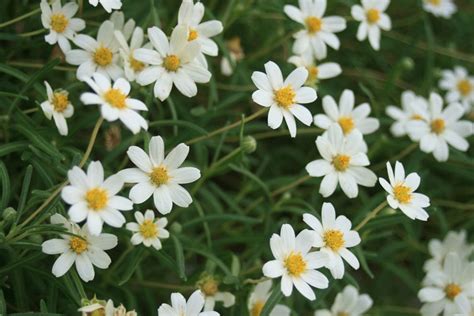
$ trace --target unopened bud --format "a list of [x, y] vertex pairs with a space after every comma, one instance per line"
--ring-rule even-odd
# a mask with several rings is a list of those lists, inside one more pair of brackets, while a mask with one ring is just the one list
[[408, 57], [405, 57], [402, 61], [401, 66], [406, 70], [412, 70], [414, 68], [415, 64], [412, 58]]
[[6, 223], [7, 222], [12, 222], [16, 219], [17, 215], [17, 211], [13, 208], [12, 207], [8, 207], [3, 211], [2, 216]]
[[247, 153], [252, 153], [256, 150], [257, 146], [257, 143], [254, 137], [250, 136], [245, 136], [242, 141], [241, 143], [241, 147], [244, 152]]

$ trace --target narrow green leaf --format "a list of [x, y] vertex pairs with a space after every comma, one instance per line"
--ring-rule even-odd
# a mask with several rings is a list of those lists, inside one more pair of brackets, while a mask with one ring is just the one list
[[180, 241], [179, 240], [176, 236], [172, 235], [171, 237], [173, 241], [175, 248], [176, 259], [178, 271], [178, 276], [179, 274], [180, 278], [186, 281], [187, 279], [185, 271], [185, 262], [183, 248]]
[[126, 260], [127, 264], [126, 268], [118, 284], [120, 286], [121, 286], [127, 282], [131, 277], [134, 273], [137, 267], [140, 263], [141, 261], [144, 257], [144, 252], [145, 250], [143, 246], [138, 246], [137, 248], [128, 255]]
[[25, 175], [23, 181], [21, 193], [20, 192], [20, 197], [17, 209], [18, 213], [18, 218], [20, 217], [25, 205], [27, 196], [28, 196], [31, 179], [33, 170], [33, 166], [32, 165], [28, 165], [26, 169]]
[[269, 316], [271, 312], [274, 308], [279, 302], [282, 299], [283, 295], [280, 288], [280, 282], [279, 282], [273, 286], [273, 289], [271, 294], [264, 306], [260, 315], [261, 316]]
[[3, 161], [0, 161], [0, 182], [2, 185], [1, 193], [2, 193], [0, 200], [0, 211], [3, 211], [8, 205], [10, 199], [11, 189], [10, 180], [7, 169]]

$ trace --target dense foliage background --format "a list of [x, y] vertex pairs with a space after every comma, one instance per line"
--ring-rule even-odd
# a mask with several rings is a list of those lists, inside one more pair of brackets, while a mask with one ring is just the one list
[[[78, 97], [88, 87], [75, 78], [75, 69], [64, 63], [58, 49], [44, 42], [37, 0], [2, 0], [0, 4], [0, 211], [2, 215], [0, 238], [0, 314], [33, 311], [73, 315], [84, 295], [115, 300], [143, 315], [155, 315], [157, 307], [168, 300], [171, 292], [178, 291], [189, 295], [204, 272], [217, 275], [222, 282], [220, 288], [236, 294], [238, 304], [227, 310], [220, 309], [222, 315], [247, 315], [246, 301], [254, 279], [260, 279], [262, 263], [270, 259], [269, 238], [284, 223], [290, 223], [298, 230], [305, 228], [302, 218], [304, 211], [319, 214], [323, 201], [333, 202], [339, 214], [344, 214], [356, 224], [386, 197], [382, 187], [361, 188], [358, 198], [350, 200], [339, 191], [325, 201], [318, 192], [320, 179], [306, 177], [305, 165], [319, 156], [313, 141], [321, 132], [317, 127], [304, 128], [299, 124], [298, 137], [292, 140], [285, 129], [273, 131], [267, 127], [264, 115], [247, 123], [238, 123], [220, 134], [211, 132], [239, 121], [260, 109], [251, 100], [251, 92], [255, 90], [250, 78], [252, 71], [262, 70], [265, 62], [273, 59], [287, 75], [294, 67], [285, 61], [291, 55], [292, 33], [300, 27], [284, 15], [283, 6], [291, 0], [205, 0], [206, 15], [223, 21], [224, 33], [216, 38], [223, 56], [228, 54], [224, 40], [239, 36], [246, 55], [231, 78], [221, 76], [219, 69], [220, 57], [208, 60], [213, 77], [208, 85], [200, 85], [197, 97], [189, 99], [174, 91], [169, 99], [162, 103], [152, 95], [152, 86], [133, 86], [132, 95], [148, 105], [149, 130], [134, 136], [119, 123], [104, 123], [100, 129], [89, 159], [102, 161], [108, 176], [131, 164], [125, 153], [130, 145], [146, 146], [151, 136], [162, 135], [168, 150], [179, 143], [202, 137], [192, 144], [188, 162], [201, 170], [204, 178], [188, 187], [195, 201], [188, 209], [175, 208], [169, 217], [171, 236], [161, 251], [130, 245], [130, 231], [105, 228], [119, 236], [119, 246], [109, 252], [113, 262], [108, 270], [98, 270], [94, 282], [82, 283], [74, 272], [58, 279], [50, 273], [54, 258], [41, 253], [41, 241], [54, 236], [54, 228], [48, 225], [50, 215], [57, 212], [65, 214], [67, 207], [57, 195], [43, 208], [36, 212], [66, 178], [66, 171], [81, 161], [99, 116], [97, 108], [82, 105]], [[407, 137], [396, 139], [388, 133], [391, 122], [384, 110], [387, 105], [400, 103], [400, 94], [408, 88], [424, 96], [437, 89], [439, 70], [461, 65], [474, 72], [474, 2], [457, 0], [459, 12], [450, 20], [433, 17], [422, 10], [420, 0], [393, 0], [388, 10], [393, 22], [393, 31], [383, 33], [381, 52], [373, 51], [367, 42], [359, 43], [355, 37], [358, 24], [350, 18], [350, 7], [355, 0], [330, 0], [326, 14], [345, 16], [349, 27], [339, 35], [342, 45], [339, 51], [329, 50], [327, 61], [339, 62], [343, 69], [342, 76], [322, 82], [318, 90], [318, 100], [308, 107], [313, 114], [321, 113], [321, 98], [328, 94], [338, 98], [344, 88], [355, 90], [357, 104], [370, 101], [373, 115], [381, 121], [381, 130], [367, 137], [372, 170], [385, 178], [385, 161], [401, 159], [409, 172], [417, 171], [422, 178], [420, 191], [432, 198], [428, 223], [411, 220], [401, 213], [383, 212], [361, 230], [362, 243], [355, 252], [363, 264], [359, 272], [348, 268], [343, 280], [331, 281], [328, 290], [316, 290], [317, 300], [311, 303], [298, 294], [282, 301], [298, 315], [311, 315], [315, 309], [330, 306], [336, 294], [347, 284], [353, 284], [375, 300], [369, 315], [417, 315], [420, 304], [416, 296], [423, 275], [422, 266], [427, 257], [427, 242], [433, 238], [443, 238], [448, 230], [474, 230], [474, 149], [461, 153], [451, 148], [449, 162], [441, 163], [421, 152]], [[144, 28], [157, 24], [169, 35], [175, 23], [180, 1], [125, 0], [122, 11]], [[47, 98], [43, 80], [48, 80], [53, 87], [69, 90], [76, 114], [68, 121], [70, 129], [69, 137], [60, 137], [53, 123], [45, 118], [38, 104]], [[95, 34], [100, 23], [109, 17], [103, 9], [92, 7], [84, 0], [82, 15], [87, 24], [86, 33]], [[257, 139], [257, 151], [242, 151], [241, 139], [248, 134]], [[2, 23], [33, 11], [32, 17], [2, 28]], [[142, 211], [152, 207], [152, 201], [134, 208]], [[129, 212], [126, 219], [132, 220], [133, 214]]]

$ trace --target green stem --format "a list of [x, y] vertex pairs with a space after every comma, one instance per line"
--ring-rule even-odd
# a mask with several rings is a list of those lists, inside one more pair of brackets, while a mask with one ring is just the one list
[[23, 15], [17, 17], [13, 19], [0, 24], [0, 28], [2, 28], [20, 21], [36, 14], [40, 12], [41, 10], [41, 8], [37, 8], [37, 9]]
[[366, 224], [377, 215], [380, 211], [384, 209], [388, 204], [386, 200], [385, 200], [381, 203], [374, 209], [369, 213], [366, 216], [361, 223], [360, 223], [356, 226], [355, 230], [358, 231]]

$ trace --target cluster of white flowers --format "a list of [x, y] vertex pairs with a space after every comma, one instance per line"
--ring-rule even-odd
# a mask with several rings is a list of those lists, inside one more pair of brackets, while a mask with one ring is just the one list
[[[395, 106], [387, 106], [387, 115], [396, 121], [391, 128], [393, 135], [398, 137], [408, 135], [412, 141], [419, 142], [420, 148], [423, 152], [432, 153], [435, 159], [439, 161], [447, 161], [449, 157], [449, 145], [458, 150], [463, 151], [467, 151], [469, 147], [469, 143], [465, 139], [473, 134], [474, 128], [473, 123], [467, 120], [461, 120], [462, 116], [466, 113], [466, 107], [457, 102], [449, 103], [449, 105], [443, 109], [443, 99], [438, 93], [431, 93], [428, 100], [409, 91], [402, 93], [402, 109]], [[451, 91], [454, 94], [448, 94], [447, 99], [453, 101], [460, 97], [460, 93]], [[449, 80], [445, 78], [440, 84], [447, 88], [452, 76], [451, 72]], [[470, 81], [466, 81], [469, 86]]]
[[[67, 63], [77, 66], [76, 78], [88, 85], [93, 92], [83, 92], [79, 99], [86, 105], [99, 105], [102, 118], [109, 122], [120, 120], [134, 135], [148, 128], [148, 122], [138, 111], [149, 111], [144, 102], [131, 97], [132, 81], [144, 87], [153, 84], [153, 95], [161, 101], [167, 100], [174, 86], [185, 97], [194, 97], [199, 92], [196, 83], [208, 83], [211, 78], [206, 56], [218, 56], [218, 45], [211, 39], [223, 31], [223, 24], [216, 20], [202, 22], [205, 10], [203, 3], [183, 0], [179, 9], [177, 23], [169, 37], [157, 25], [144, 30], [131, 19], [126, 22], [124, 13], [116, 11], [100, 25], [96, 38], [78, 33], [85, 29], [85, 21], [74, 17], [79, 7], [74, 1], [62, 6], [60, 0], [41, 0], [42, 24], [50, 33], [44, 38], [48, 44], [59, 44]], [[307, 107], [316, 101], [321, 80], [333, 78], [342, 73], [341, 65], [333, 62], [319, 62], [328, 56], [328, 47], [338, 51], [341, 42], [335, 34], [346, 30], [346, 20], [339, 16], [325, 16], [327, 0], [299, 0], [299, 7], [285, 4], [283, 12], [305, 28], [295, 33], [291, 56], [287, 61], [297, 67], [285, 79], [279, 66], [271, 60], [264, 64], [265, 72], [255, 71], [250, 78], [258, 89], [252, 93], [252, 100], [268, 110], [267, 126], [276, 130], [285, 121], [292, 139], [297, 135], [297, 120], [308, 126], [313, 124], [324, 131], [315, 141], [321, 158], [307, 163], [306, 170], [311, 177], [323, 177], [318, 192], [325, 198], [332, 196], [339, 186], [348, 198], [357, 198], [360, 187], [375, 187], [378, 176], [369, 169], [368, 145], [363, 136], [376, 132], [381, 127], [378, 119], [370, 117], [371, 107], [367, 102], [356, 106], [355, 92], [345, 89], [337, 102], [330, 94], [322, 98], [323, 113], [313, 115]], [[135, 222], [128, 222], [122, 213], [152, 198], [156, 210], [163, 215], [169, 214], [175, 205], [185, 208], [192, 204], [192, 196], [183, 186], [201, 178], [200, 169], [182, 165], [189, 153], [189, 146], [181, 142], [166, 155], [163, 137], [156, 136], [149, 139], [148, 152], [137, 146], [130, 146], [126, 154], [135, 167], [124, 169], [105, 179], [101, 161], [91, 161], [85, 173], [78, 165], [68, 171], [69, 184], [62, 189], [61, 197], [69, 206], [68, 219], [58, 214], [51, 216], [51, 223], [62, 225], [68, 234], [43, 242], [42, 249], [45, 254], [60, 255], [51, 269], [56, 278], [64, 275], [74, 264], [81, 279], [87, 283], [95, 278], [94, 266], [106, 270], [112, 261], [105, 251], [114, 248], [118, 244], [117, 236], [103, 232], [105, 224], [117, 228], [123, 227], [132, 232], [131, 243], [160, 250], [164, 239], [169, 238], [167, 217], [156, 218], [154, 210], [134, 211]], [[349, 249], [362, 243], [360, 235], [345, 215], [337, 216], [333, 204], [324, 202], [320, 216], [305, 213], [302, 221], [310, 227], [296, 234], [291, 224], [282, 224], [280, 234], [271, 235], [270, 248], [274, 259], [263, 264], [262, 271], [267, 278], [281, 278], [280, 289], [285, 296], [291, 296], [294, 287], [307, 299], [316, 300], [313, 288], [327, 289], [330, 280], [317, 269], [327, 268], [334, 279], [342, 279], [345, 272], [345, 262], [356, 271], [360, 266], [359, 260]], [[396, 121], [390, 128], [395, 137], [407, 136], [438, 161], [446, 161], [449, 156], [449, 145], [460, 151], [467, 151], [469, 144], [465, 138], [473, 134], [473, 124], [460, 118], [470, 112], [474, 101], [474, 79], [460, 66], [453, 71], [445, 70], [439, 86], [447, 92], [448, 106], [443, 110], [443, 98], [434, 92], [426, 99], [409, 91], [402, 93], [401, 108], [388, 105], [386, 113]], [[474, 248], [465, 244], [465, 234], [450, 233], [444, 243], [432, 240], [430, 247], [433, 257], [425, 266], [427, 274], [418, 298], [426, 303], [421, 310], [423, 315], [471, 313], [474, 294], [474, 264], [467, 261]], [[404, 213], [409, 219], [427, 221], [430, 201], [427, 196], [416, 192], [422, 179], [415, 171], [405, 176], [404, 166], [397, 161], [394, 168], [387, 162], [388, 179], [378, 178], [380, 185], [387, 193], [385, 204]], [[219, 291], [217, 281], [210, 276], [201, 279], [187, 301], [181, 293], [171, 293], [171, 305], [163, 304], [158, 308], [158, 316], [215, 316], [214, 304], [221, 301], [226, 308], [235, 304], [235, 295]], [[351, 8], [352, 17], [359, 23], [356, 37], [360, 41], [367, 39], [373, 49], [380, 50], [381, 32], [391, 30], [391, 19], [386, 13], [391, 0], [362, 0]], [[372, 305], [372, 299], [348, 284], [337, 296], [331, 310], [317, 310], [315, 316], [363, 315]], [[48, 99], [40, 105], [48, 119], [53, 118], [61, 135], [68, 135], [67, 119], [75, 113], [66, 90], [54, 90], [45, 82]], [[271, 294], [272, 280], [266, 280], [256, 285], [248, 300], [248, 311], [253, 316], [259, 316]], [[115, 308], [112, 302], [86, 302], [80, 310], [85, 314], [99, 311], [106, 315], [136, 315], [122, 307]], [[229, 57], [222, 60], [221, 67], [225, 75], [231, 75], [236, 62], [244, 57], [238, 38], [228, 42]], [[423, 0], [425, 11], [447, 18], [457, 10], [451, 0]], [[100, 3], [108, 13], [122, 8], [122, 0], [88, 0], [94, 7]], [[289, 316], [291, 311], [286, 305], [276, 305], [271, 312], [271, 316]], [[127, 198], [119, 195], [126, 183], [133, 184]], [[72, 50], [70, 41], [78, 48]]]
[[450, 231], [442, 242], [436, 239], [430, 241], [428, 246], [430, 254], [433, 257], [425, 263], [424, 268], [426, 275], [422, 283], [422, 288], [418, 293], [418, 297], [423, 304], [420, 311], [423, 316], [441, 315], [450, 315], [471, 316], [474, 312], [474, 263], [471, 256], [474, 252], [474, 244], [469, 244], [466, 240], [466, 232], [462, 231], [458, 232]]

